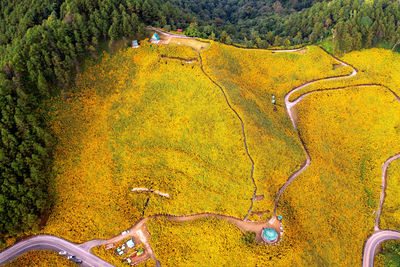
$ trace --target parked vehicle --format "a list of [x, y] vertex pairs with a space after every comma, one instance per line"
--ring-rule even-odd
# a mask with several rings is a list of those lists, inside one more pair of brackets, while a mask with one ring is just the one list
[[121, 234], [124, 236], [126, 235], [131, 231], [127, 230], [125, 232], [124, 230]]
[[123, 261], [129, 263], [127, 264], [131, 264], [132, 260], [128, 257], [126, 259], [125, 257]]
[[59, 255], [67, 255], [67, 252], [65, 251], [59, 251]]
[[119, 254], [119, 256], [124, 254], [124, 250], [122, 248], [118, 247], [115, 251], [118, 256]]
[[145, 251], [141, 248], [137, 251], [136, 256], [139, 256], [143, 254], [144, 252]]
[[74, 259], [76, 257], [74, 255], [71, 255], [67, 256], [67, 259]]
[[82, 263], [82, 260], [78, 259], [73, 259], [74, 262], [79, 264]]

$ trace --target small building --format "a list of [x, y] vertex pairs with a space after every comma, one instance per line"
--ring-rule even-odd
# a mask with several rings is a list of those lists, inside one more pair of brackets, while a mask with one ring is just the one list
[[138, 41], [137, 40], [133, 40], [132, 43], [132, 48], [138, 48], [139, 46]]
[[155, 34], [151, 37], [150, 42], [154, 44], [158, 44], [160, 41], [160, 39], [157, 33], [153, 33]]
[[283, 218], [283, 216], [282, 215], [278, 215], [278, 217], [277, 217], [280, 222]]
[[181, 33], [182, 31], [182, 29], [177, 29], [177, 32]]
[[261, 236], [263, 241], [268, 243], [271, 244], [276, 243], [278, 240], [278, 234], [276, 230], [272, 228], [268, 227], [262, 229]]
[[130, 239], [126, 242], [127, 247], [129, 248], [133, 248], [135, 245], [135, 244], [132, 238]]

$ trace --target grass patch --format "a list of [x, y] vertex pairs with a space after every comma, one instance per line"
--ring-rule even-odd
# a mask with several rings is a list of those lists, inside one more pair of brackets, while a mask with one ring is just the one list
[[330, 36], [326, 38], [321, 42], [319, 44], [321, 47], [330, 53], [333, 54], [333, 46], [332, 37]]
[[382, 250], [375, 258], [374, 266], [378, 266], [395, 267], [400, 265], [400, 241], [396, 240], [390, 240], [392, 241], [387, 241], [383, 243], [383, 247]]

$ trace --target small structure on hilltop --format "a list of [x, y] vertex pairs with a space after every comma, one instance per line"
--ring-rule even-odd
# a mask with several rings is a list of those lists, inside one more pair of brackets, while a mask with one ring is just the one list
[[155, 34], [151, 37], [150, 42], [150, 43], [154, 44], [158, 44], [160, 41], [160, 39], [157, 33], [153, 33]]
[[267, 243], [272, 244], [277, 242], [279, 237], [277, 231], [275, 229], [268, 227], [267, 228], [263, 228], [261, 234], [262, 240]]
[[138, 41], [137, 40], [133, 40], [132, 43], [132, 48], [138, 48], [139, 46]]

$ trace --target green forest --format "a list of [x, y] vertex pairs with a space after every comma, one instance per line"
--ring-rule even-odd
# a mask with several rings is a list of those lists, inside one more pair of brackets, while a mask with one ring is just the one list
[[285, 2], [275, 1], [263, 1], [215, 0], [203, 1], [173, 0], [172, 2], [183, 8], [187, 14], [196, 13], [196, 20], [188, 27], [189, 35], [218, 40], [225, 43], [239, 43], [251, 47], [265, 48], [282, 46], [299, 45], [306, 43], [315, 43], [328, 40], [333, 42], [332, 46], [335, 53], [343, 53], [362, 48], [368, 48], [382, 44], [395, 49], [400, 41], [400, 10], [398, 1], [385, 0], [369, 1], [349, 0], [321, 1], [301, 1], [293, 0]]
[[293, 0], [282, 2], [278, 1], [242, 0], [215, 0], [199, 1], [177, 0], [166, 1], [158, 0], [97, 0], [19, 1], [1, 0], [0, 7], [0, 106], [1, 111], [0, 128], [1, 135], [0, 152], [1, 191], [0, 196], [0, 236], [4, 238], [37, 227], [41, 219], [51, 208], [53, 197], [48, 185], [52, 175], [52, 147], [56, 141], [46, 123], [45, 100], [68, 90], [74, 82], [75, 75], [80, 70], [85, 59], [94, 58], [101, 50], [124, 38], [143, 39], [149, 37], [145, 27], [150, 25], [170, 30], [182, 29], [187, 35], [216, 40], [228, 44], [234, 44], [262, 48], [330, 42], [332, 50], [336, 55], [364, 48], [382, 46], [396, 50], [400, 41], [400, 2], [389, 0], [365, 1], [354, 0], [308, 1]]

